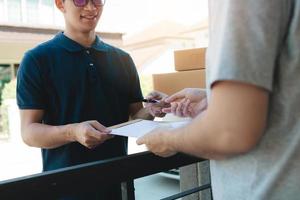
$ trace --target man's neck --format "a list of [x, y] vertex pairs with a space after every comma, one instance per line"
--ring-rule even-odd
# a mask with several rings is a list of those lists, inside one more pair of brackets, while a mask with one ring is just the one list
[[65, 30], [64, 33], [64, 35], [80, 44], [85, 47], [91, 47], [95, 40], [96, 35], [95, 32], [96, 31], [92, 31], [87, 33], [78, 32], [76, 33], [71, 31]]

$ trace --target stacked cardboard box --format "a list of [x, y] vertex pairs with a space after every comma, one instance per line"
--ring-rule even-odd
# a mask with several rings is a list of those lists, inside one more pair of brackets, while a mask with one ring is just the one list
[[157, 74], [153, 74], [153, 84], [154, 90], [160, 91], [170, 95], [185, 88], [190, 87], [205, 88], [205, 56], [206, 48], [197, 48], [193, 49], [179, 50], [174, 52], [174, 56], [175, 70], [178, 71], [173, 73]]

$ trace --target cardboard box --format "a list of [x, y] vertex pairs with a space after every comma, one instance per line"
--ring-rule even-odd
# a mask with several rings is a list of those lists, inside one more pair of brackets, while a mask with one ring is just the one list
[[203, 69], [205, 68], [205, 60], [206, 48], [194, 48], [196, 49], [192, 49], [180, 50], [174, 51], [174, 56], [175, 70], [178, 71], [194, 70]]
[[201, 88], [205, 88], [205, 69], [201, 69], [203, 70], [194, 70], [178, 72], [161, 74], [154, 74], [152, 75], [153, 79], [153, 86], [154, 90], [160, 91], [170, 95], [185, 88], [192, 87]]

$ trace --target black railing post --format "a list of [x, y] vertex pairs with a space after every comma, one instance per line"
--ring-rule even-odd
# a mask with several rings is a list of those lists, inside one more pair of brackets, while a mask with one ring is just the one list
[[121, 183], [122, 195], [122, 200], [135, 200], [134, 185], [134, 181], [132, 180], [130, 181], [123, 182]]

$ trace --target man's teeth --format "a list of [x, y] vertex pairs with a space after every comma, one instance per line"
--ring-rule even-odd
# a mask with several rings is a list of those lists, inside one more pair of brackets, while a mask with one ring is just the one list
[[83, 18], [92, 19], [96, 18], [96, 16], [83, 16]]

